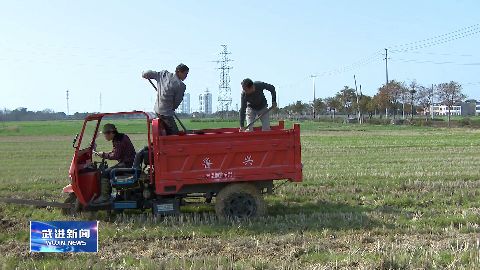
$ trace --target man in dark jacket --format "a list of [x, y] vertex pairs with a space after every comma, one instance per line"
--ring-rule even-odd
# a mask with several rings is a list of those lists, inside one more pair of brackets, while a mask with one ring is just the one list
[[[262, 90], [270, 91], [272, 98], [272, 107], [276, 107], [276, 94], [275, 87], [267, 83], [262, 82], [258, 81], [254, 82], [248, 78], [243, 80], [241, 84], [242, 86], [241, 102], [240, 115], [240, 126], [242, 131], [244, 128], [245, 116], [247, 116], [247, 126], [254, 121], [255, 117], [262, 115], [260, 119], [262, 123], [262, 131], [270, 130], [270, 124], [269, 119], [268, 106], [266, 98]], [[253, 126], [249, 127], [249, 131], [253, 131]]]
[[102, 133], [107, 141], [112, 141], [113, 147], [112, 152], [93, 152], [98, 156], [110, 160], [116, 160], [118, 163], [113, 166], [106, 169], [102, 174], [100, 185], [101, 192], [99, 197], [92, 202], [94, 204], [99, 204], [106, 203], [110, 201], [112, 188], [110, 182], [110, 173], [112, 169], [117, 168], [131, 168], [136, 154], [134, 147], [131, 141], [127, 135], [122, 133], [119, 133], [114, 125], [109, 123], [104, 125]]

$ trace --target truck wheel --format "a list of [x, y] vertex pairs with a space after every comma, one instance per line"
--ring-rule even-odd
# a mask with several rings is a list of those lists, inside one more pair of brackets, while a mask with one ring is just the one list
[[258, 188], [251, 184], [245, 183], [240, 183], [238, 184], [232, 184], [228, 185], [222, 189], [220, 191], [216, 196], [215, 209], [217, 215], [220, 219], [227, 218], [241, 218], [239, 219], [261, 216], [265, 214], [266, 209], [264, 200]]
[[80, 202], [78, 200], [75, 194], [75, 193], [72, 192], [71, 194], [70, 192], [64, 203], [68, 203], [72, 204], [72, 207], [68, 208], [62, 208], [61, 210], [63, 215], [66, 215], [73, 216], [77, 214], [82, 211], [82, 206]]

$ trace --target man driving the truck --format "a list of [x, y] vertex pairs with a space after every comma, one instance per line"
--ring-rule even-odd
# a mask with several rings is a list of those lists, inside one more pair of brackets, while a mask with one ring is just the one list
[[102, 174], [100, 182], [100, 196], [91, 203], [95, 204], [101, 204], [109, 202], [110, 200], [112, 188], [110, 182], [110, 173], [112, 169], [117, 168], [131, 168], [133, 164], [136, 153], [133, 145], [130, 139], [126, 134], [118, 132], [116, 126], [110, 123], [106, 123], [103, 127], [102, 133], [107, 141], [112, 141], [113, 147], [112, 152], [93, 152], [98, 156], [105, 159], [110, 160], [116, 160], [118, 163], [106, 169]]

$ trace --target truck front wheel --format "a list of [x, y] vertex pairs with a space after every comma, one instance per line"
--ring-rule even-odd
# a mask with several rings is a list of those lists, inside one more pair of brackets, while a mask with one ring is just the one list
[[64, 203], [72, 204], [70, 208], [62, 208], [61, 211], [63, 215], [72, 216], [74, 216], [81, 212], [83, 207], [82, 206], [78, 200], [75, 194], [75, 193], [71, 192], [73, 193], [69, 193]]
[[266, 208], [264, 200], [260, 191], [255, 185], [246, 183], [240, 183], [236, 184], [230, 184], [221, 189], [216, 198], [215, 207], [216, 215], [220, 218], [241, 218], [239, 219], [261, 216], [265, 214]]

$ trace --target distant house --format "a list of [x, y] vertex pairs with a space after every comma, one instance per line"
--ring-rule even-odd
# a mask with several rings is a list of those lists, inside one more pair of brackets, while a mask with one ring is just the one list
[[[454, 116], [458, 116], [460, 115], [465, 116], [469, 116], [480, 115], [480, 101], [475, 100], [471, 99], [464, 102], [460, 102], [455, 104], [451, 107], [450, 115]], [[439, 103], [435, 103], [423, 113], [426, 114], [430, 114], [431, 111], [433, 111], [433, 115], [440, 116], [448, 116], [448, 107], [445, 105]]]
[[[448, 106], [443, 104], [436, 103], [431, 106], [429, 111], [432, 111], [434, 116], [447, 116], [449, 113]], [[462, 115], [462, 104], [460, 103], [456, 103], [458, 104], [454, 104], [450, 110], [450, 115], [455, 116], [453, 115], [458, 116]]]

